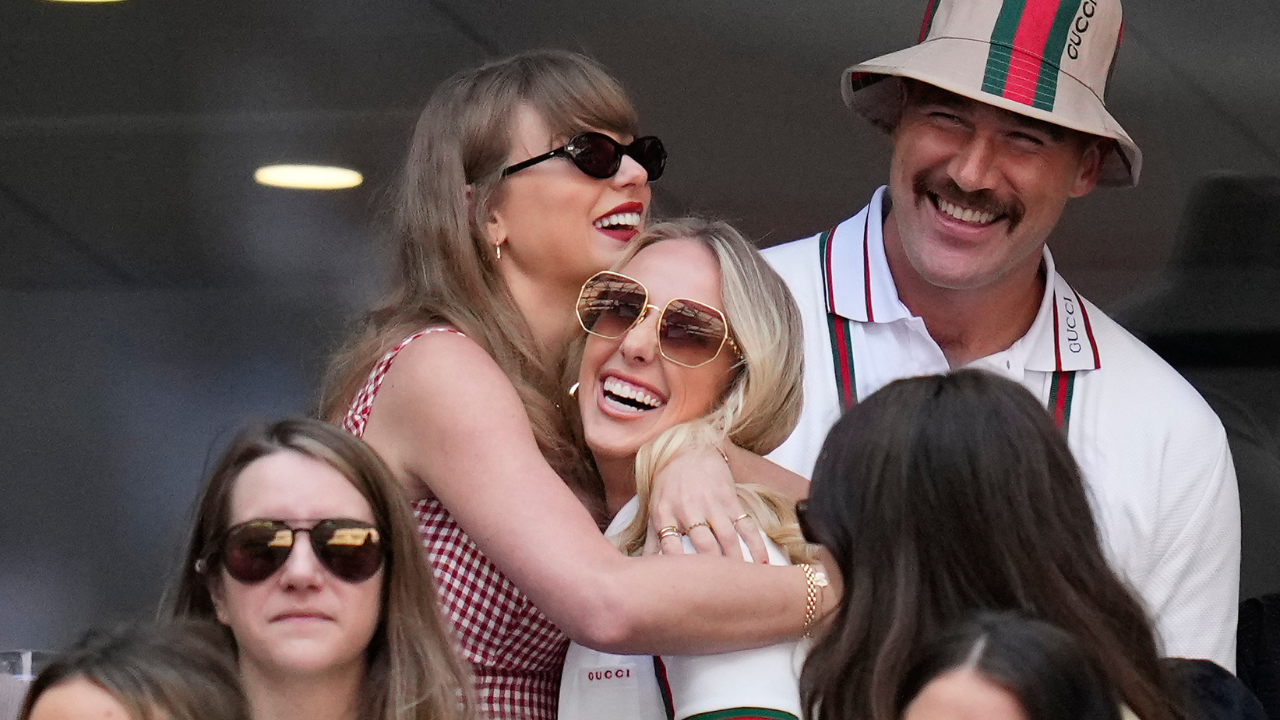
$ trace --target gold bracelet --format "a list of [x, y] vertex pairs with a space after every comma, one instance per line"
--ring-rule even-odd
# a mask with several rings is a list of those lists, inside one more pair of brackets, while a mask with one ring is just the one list
[[812, 630], [817, 618], [822, 596], [829, 583], [825, 570], [810, 564], [803, 564], [803, 568], [806, 576], [806, 608], [803, 629], [803, 637], [811, 637]]

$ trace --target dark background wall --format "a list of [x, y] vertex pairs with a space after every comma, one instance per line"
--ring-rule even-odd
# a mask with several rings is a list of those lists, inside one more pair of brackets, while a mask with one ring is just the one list
[[[663, 136], [673, 157], [655, 195], [660, 211], [707, 211], [735, 222], [765, 245], [809, 234], [852, 214], [886, 175], [888, 143], [843, 108], [836, 83], [845, 65], [914, 42], [925, 2], [702, 0], [504, 2], [496, 0], [307, 0], [192, 2], [141, 0], [98, 6], [61, 5], [40, 0], [0, 0], [0, 422], [0, 648], [62, 646], [88, 626], [152, 613], [180, 547], [189, 507], [208, 458], [242, 421], [309, 409], [326, 354], [342, 339], [344, 323], [378, 292], [378, 219], [417, 111], [437, 81], [484, 59], [543, 45], [581, 50], [606, 63], [632, 92], [648, 131]], [[1267, 177], [1280, 175], [1280, 48], [1273, 40], [1280, 9], [1265, 0], [1212, 3], [1165, 0], [1127, 3], [1125, 41], [1108, 103], [1147, 155], [1142, 185], [1138, 189], [1099, 192], [1073, 204], [1051, 243], [1063, 271], [1084, 293], [1166, 343], [1241, 418], [1235, 437], [1257, 470], [1246, 516], [1246, 595], [1280, 588], [1266, 572], [1280, 502], [1273, 502], [1277, 471], [1274, 351], [1275, 318], [1242, 310], [1241, 289], [1253, 286], [1250, 307], [1278, 299], [1267, 258], [1256, 251], [1278, 239], [1274, 222], [1237, 229], [1237, 247], [1215, 283], [1195, 282], [1223, 240], [1204, 229], [1241, 214], [1264, 218], [1279, 200]], [[278, 161], [323, 161], [355, 166], [367, 177], [360, 189], [321, 194], [263, 188], [250, 179], [256, 166]], [[1255, 206], [1212, 205], [1206, 223], [1189, 222], [1193, 195], [1256, 198]], [[1188, 280], [1198, 291], [1195, 314], [1170, 304]], [[1195, 354], [1204, 347], [1237, 347], [1225, 356]], [[1226, 172], [1231, 182], [1203, 184]], [[1182, 250], [1208, 243], [1208, 254]]]

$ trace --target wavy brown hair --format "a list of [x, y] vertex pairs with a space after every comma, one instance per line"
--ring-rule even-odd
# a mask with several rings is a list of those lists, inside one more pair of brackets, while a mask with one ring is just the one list
[[575, 53], [545, 50], [525, 53], [457, 74], [437, 87], [418, 121], [401, 183], [394, 220], [394, 236], [399, 250], [390, 294], [365, 316], [359, 331], [331, 361], [321, 405], [322, 417], [337, 422], [381, 356], [403, 339], [425, 326], [445, 324], [455, 327], [479, 344], [509, 376], [523, 403], [542, 454], [579, 497], [599, 516], [603, 507], [603, 489], [583, 449], [574, 439], [563, 385], [563, 358], [546, 358], [498, 272], [484, 226], [501, 193], [500, 173], [508, 158], [515, 111], [524, 104], [536, 110], [555, 136], [567, 138], [583, 130], [603, 130], [626, 136], [637, 135], [638, 123], [633, 107], [617, 81], [595, 62]]
[[[377, 526], [387, 539], [380, 619], [366, 652], [367, 668], [359, 700], [361, 717], [370, 720], [470, 720], [475, 717], [470, 675], [453, 653], [451, 636], [445, 631], [436, 598], [436, 590], [421, 547], [415, 523], [401, 489], [377, 454], [359, 439], [340, 428], [318, 420], [297, 418], [249, 428], [239, 435], [221, 457], [206, 482], [198, 500], [195, 519], [177, 582], [167, 603], [166, 614], [176, 618], [216, 619], [215, 603], [209, 586], [222, 580], [214, 545], [229, 526], [231, 498], [237, 477], [254, 461], [279, 452], [295, 452], [329, 465], [346, 477], [369, 503]], [[230, 630], [223, 630], [228, 646], [236, 647]]]
[[914, 653], [974, 610], [1014, 610], [1051, 623], [1071, 634], [1097, 660], [1125, 703], [1143, 720], [1179, 720], [1184, 716], [1158, 660], [1156, 638], [1141, 604], [1105, 559], [1080, 471], [1044, 407], [1022, 386], [994, 375], [972, 370], [893, 382], [847, 412], [830, 431], [816, 465], [806, 518], [812, 538], [832, 553], [844, 580], [844, 593], [823, 637], [813, 647], [800, 678], [803, 703], [811, 720], [897, 720], [897, 695]]

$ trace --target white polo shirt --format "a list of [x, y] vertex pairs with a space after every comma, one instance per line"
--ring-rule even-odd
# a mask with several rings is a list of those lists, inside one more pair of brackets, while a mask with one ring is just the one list
[[[1234, 669], [1240, 550], [1240, 516], [1235, 474], [1222, 424], [1196, 391], [1157, 355], [1074, 291], [1055, 270], [1051, 254], [1045, 247], [1046, 292], [1029, 332], [1007, 349], [969, 364], [1020, 382], [1063, 419], [1069, 445], [1082, 470], [1108, 559], [1142, 598], [1155, 621], [1165, 655], [1209, 659], [1229, 669]], [[864, 210], [827, 233], [764, 250], [764, 255], [787, 283], [802, 312], [805, 338], [804, 410], [795, 432], [769, 458], [800, 474], [810, 476], [826, 435], [840, 414], [841, 384], [862, 399], [895, 379], [949, 372], [948, 361], [923, 324], [899, 299], [886, 258], [882, 234], [884, 187]], [[829, 309], [838, 317], [835, 323], [843, 337], [829, 330]], [[837, 382], [838, 357], [844, 380]]]
[[[757, 649], [703, 656], [626, 656], [603, 653], [572, 643], [568, 649], [561, 683], [558, 720], [668, 720], [797, 720], [800, 715], [798, 680], [809, 641], [782, 643]], [[638, 510], [638, 500], [634, 497], [612, 521], [606, 534], [612, 538], [627, 528]], [[772, 541], [764, 537], [771, 565], [789, 565], [789, 560]], [[686, 536], [685, 552], [696, 552]], [[744, 557], [750, 560], [750, 551], [742, 543]]]

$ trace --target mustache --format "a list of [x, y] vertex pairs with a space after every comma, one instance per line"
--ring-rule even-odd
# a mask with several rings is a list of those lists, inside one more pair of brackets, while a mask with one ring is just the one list
[[950, 177], [935, 178], [930, 176], [926, 170], [913, 177], [913, 190], [917, 197], [932, 194], [951, 203], [1008, 219], [1008, 231], [1013, 231], [1025, 216], [1025, 207], [1015, 199], [1006, 201], [998, 198], [994, 192], [986, 189], [972, 192], [963, 191]]

